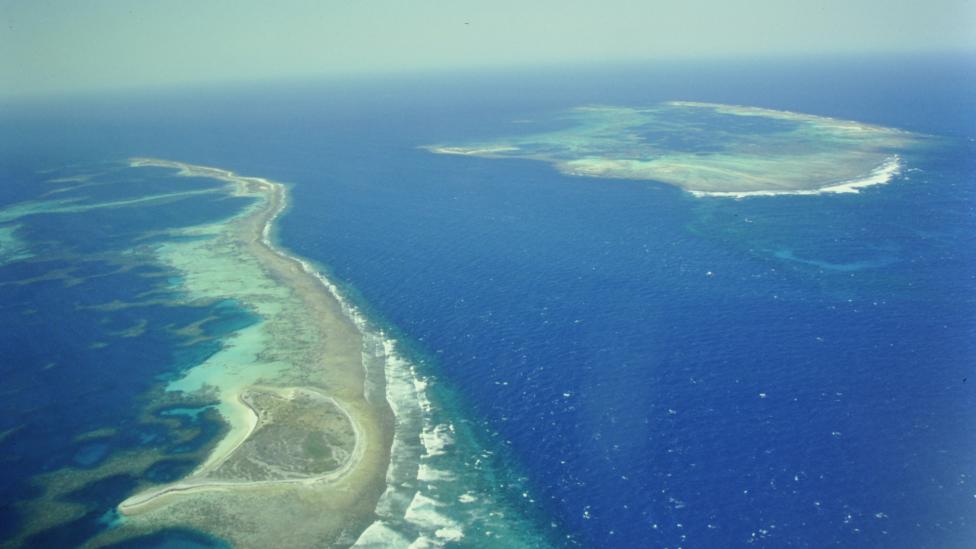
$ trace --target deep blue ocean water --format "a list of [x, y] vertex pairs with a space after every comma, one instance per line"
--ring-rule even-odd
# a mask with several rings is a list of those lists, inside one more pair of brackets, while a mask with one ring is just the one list
[[[140, 154], [215, 166], [290, 183], [294, 200], [277, 233], [282, 245], [323, 265], [372, 317], [404, 338], [426, 373], [439, 379], [458, 418], [465, 418], [529, 494], [521, 505], [568, 545], [636, 547], [970, 547], [976, 540], [976, 371], [976, 146], [976, 79], [971, 58], [790, 59], [757, 63], [559, 68], [527, 72], [437, 74], [346, 82], [297, 82], [42, 101], [3, 107], [1, 205], [38, 196], [36, 170], [109, 162]], [[59, 268], [80, 268], [84, 285], [0, 286], [4, 429], [28, 421], [28, 427], [0, 441], [4, 458], [2, 537], [17, 523], [13, 501], [31, 495], [27, 475], [67, 466], [86, 467], [112, 450], [70, 444], [71, 436], [136, 415], [138, 397], [160, 378], [200, 358], [163, 332], [99, 349], [90, 346], [144, 316], [157, 326], [215, 316], [214, 333], [235, 329], [247, 316], [227, 303], [196, 308], [155, 307], [97, 323], [70, 303], [101, 303], [144, 290], [152, 279], [99, 262], [94, 256], [154, 228], [223, 215], [240, 206], [200, 198], [181, 210], [180, 217], [71, 214], [55, 225], [37, 216], [21, 234], [52, 261], [8, 264], [0, 274], [11, 281]], [[433, 155], [418, 146], [510, 135], [521, 127], [511, 121], [545, 119], [567, 107], [595, 103], [643, 106], [672, 99], [735, 103], [853, 119], [938, 136], [937, 144], [905, 158], [909, 170], [890, 184], [851, 195], [700, 200], [664, 184], [562, 176], [545, 163]], [[73, 365], [71, 371], [43, 368], [50, 362]], [[86, 235], [107, 233], [118, 239], [98, 242]]]

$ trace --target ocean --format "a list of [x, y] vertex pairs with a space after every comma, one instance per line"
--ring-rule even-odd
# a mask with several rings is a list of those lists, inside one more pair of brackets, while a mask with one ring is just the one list
[[[174, 481], [200, 463], [225, 429], [211, 400], [168, 396], [160, 388], [217, 351], [230, 335], [256, 322], [249, 310], [231, 301], [183, 302], [172, 272], [133, 250], [151, 248], [162, 231], [228, 218], [249, 201], [206, 193], [122, 208], [85, 209], [83, 205], [169, 192], [174, 176], [115, 169], [130, 157], [147, 156], [216, 167], [289, 184], [290, 206], [275, 226], [278, 245], [315, 264], [366, 317], [372, 329], [390, 336], [428, 390], [434, 423], [452, 427], [451, 458], [439, 464], [461, 487], [438, 489], [456, 499], [462, 491], [486, 517], [495, 510], [513, 525], [494, 536], [458, 504], [435, 507], [464, 533], [441, 541], [448, 546], [692, 547], [969, 547], [976, 543], [976, 215], [976, 67], [972, 58], [948, 56], [778, 59], [447, 72], [340, 80], [271, 82], [19, 101], [0, 106], [0, 210], [43, 199], [76, 210], [0, 218], [0, 370], [4, 379], [0, 407], [0, 541], [54, 547], [79, 545], [115, 524], [114, 508], [141, 483]], [[888, 126], [928, 136], [927, 146], [904, 155], [904, 169], [888, 183], [849, 194], [745, 198], [697, 197], [664, 183], [562, 175], [545, 162], [431, 154], [423, 145], [481, 140], [562, 127], [558, 112], [581, 105], [647, 106], [670, 100], [702, 101], [785, 110]], [[220, 546], [208, 533], [176, 529], [138, 540], [143, 545]], [[108, 474], [112, 456], [145, 456], [147, 467]], [[180, 189], [213, 190], [214, 181], [192, 179]]]

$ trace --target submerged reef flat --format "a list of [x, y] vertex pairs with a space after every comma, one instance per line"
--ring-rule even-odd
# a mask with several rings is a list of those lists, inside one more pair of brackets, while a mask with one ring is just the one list
[[679, 187], [699, 196], [721, 196], [740, 197], [785, 194], [807, 194], [857, 192], [860, 187], [885, 183], [901, 171], [901, 154], [918, 145], [922, 137], [902, 130], [825, 117], [753, 107], [691, 102], [670, 102], [647, 108], [593, 106], [576, 108], [560, 116], [568, 126], [563, 129], [467, 144], [426, 146], [431, 152], [492, 158], [521, 158], [550, 162], [562, 173], [579, 176], [658, 181]]
[[157, 260], [179, 272], [186, 300], [232, 299], [253, 311], [261, 320], [232, 334], [218, 352], [168, 385], [170, 391], [215, 393], [218, 409], [229, 428], [202, 465], [183, 478], [136, 493], [118, 505], [124, 520], [92, 541], [98, 545], [166, 528], [190, 527], [216, 535], [239, 547], [350, 545], [374, 519], [374, 509], [383, 492], [393, 436], [393, 414], [383, 395], [382, 372], [368, 372], [362, 360], [363, 336], [338, 299], [305, 263], [277, 249], [270, 240], [270, 226], [285, 207], [285, 186], [262, 178], [242, 177], [226, 170], [140, 157], [131, 161], [133, 167], [176, 168], [181, 176], [222, 180], [232, 195], [255, 199], [241, 214], [220, 222], [180, 229], [179, 236], [155, 247]]

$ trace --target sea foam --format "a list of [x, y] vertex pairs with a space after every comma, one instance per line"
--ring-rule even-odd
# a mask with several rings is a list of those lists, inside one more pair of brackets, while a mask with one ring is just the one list
[[[431, 416], [434, 408], [427, 394], [429, 381], [417, 373], [416, 366], [396, 352], [396, 341], [381, 331], [373, 329], [366, 318], [341, 292], [339, 288], [305, 261], [299, 260], [303, 268], [318, 279], [336, 299], [345, 315], [357, 326], [363, 337], [362, 357], [367, 379], [367, 400], [385, 398], [394, 414], [394, 434], [386, 480], [387, 486], [377, 505], [376, 513], [379, 518], [360, 535], [353, 547], [405, 546], [418, 547], [440, 546], [449, 541], [458, 541], [464, 536], [459, 523], [439, 511], [446, 506], [430, 494], [422, 493], [420, 483], [452, 482], [457, 479], [452, 472], [421, 463], [422, 459], [443, 455], [453, 443], [453, 425], [434, 422]], [[381, 385], [386, 391], [379, 392]]]
[[[465, 466], [453, 455], [456, 433], [453, 423], [437, 420], [438, 410], [429, 396], [432, 380], [419, 373], [416, 365], [405, 358], [397, 350], [397, 341], [371, 325], [365, 315], [344, 295], [340, 288], [305, 260], [288, 256], [296, 260], [307, 273], [315, 277], [331, 294], [362, 335], [362, 361], [366, 376], [365, 396], [371, 403], [385, 399], [394, 414], [394, 430], [390, 461], [386, 476], [386, 487], [377, 504], [375, 511], [377, 518], [357, 539], [352, 547], [437, 547], [464, 539], [465, 534], [462, 525], [493, 515], [487, 510], [494, 506], [492, 499], [476, 497], [457, 468]], [[447, 514], [457, 514], [457, 501], [467, 504], [462, 514], [469, 519], [455, 519]], [[266, 230], [262, 236], [269, 248], [284, 254], [271, 244], [271, 232]], [[438, 494], [451, 498], [447, 501], [438, 500]], [[272, 219], [285, 209], [284, 202]]]
[[902, 171], [902, 163], [899, 155], [892, 155], [881, 164], [863, 177], [846, 181], [817, 189], [797, 190], [732, 191], [705, 191], [689, 190], [690, 193], [697, 197], [729, 197], [738, 199], [751, 197], [789, 195], [816, 195], [832, 193], [859, 193], [861, 188], [888, 183]]

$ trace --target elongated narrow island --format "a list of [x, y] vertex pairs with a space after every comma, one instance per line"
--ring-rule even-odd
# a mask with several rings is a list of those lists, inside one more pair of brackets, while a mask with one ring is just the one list
[[241, 546], [321, 546], [355, 540], [374, 519], [374, 509], [384, 491], [394, 427], [394, 417], [383, 393], [383, 371], [368, 371], [363, 360], [363, 336], [329, 285], [306, 263], [275, 248], [270, 237], [271, 225], [286, 206], [286, 186], [265, 179], [240, 176], [226, 170], [147, 158], [132, 159], [131, 166], [176, 169], [181, 176], [217, 179], [229, 184], [232, 195], [253, 198], [253, 205], [229, 220], [182, 230], [186, 239], [168, 242], [157, 248], [158, 260], [180, 272], [187, 300], [232, 299], [253, 311], [260, 321], [234, 334], [221, 350], [171, 384], [167, 390], [214, 392], [230, 429], [202, 465], [183, 479], [134, 494], [118, 506], [127, 519], [106, 538], [169, 526], [196, 527]]

